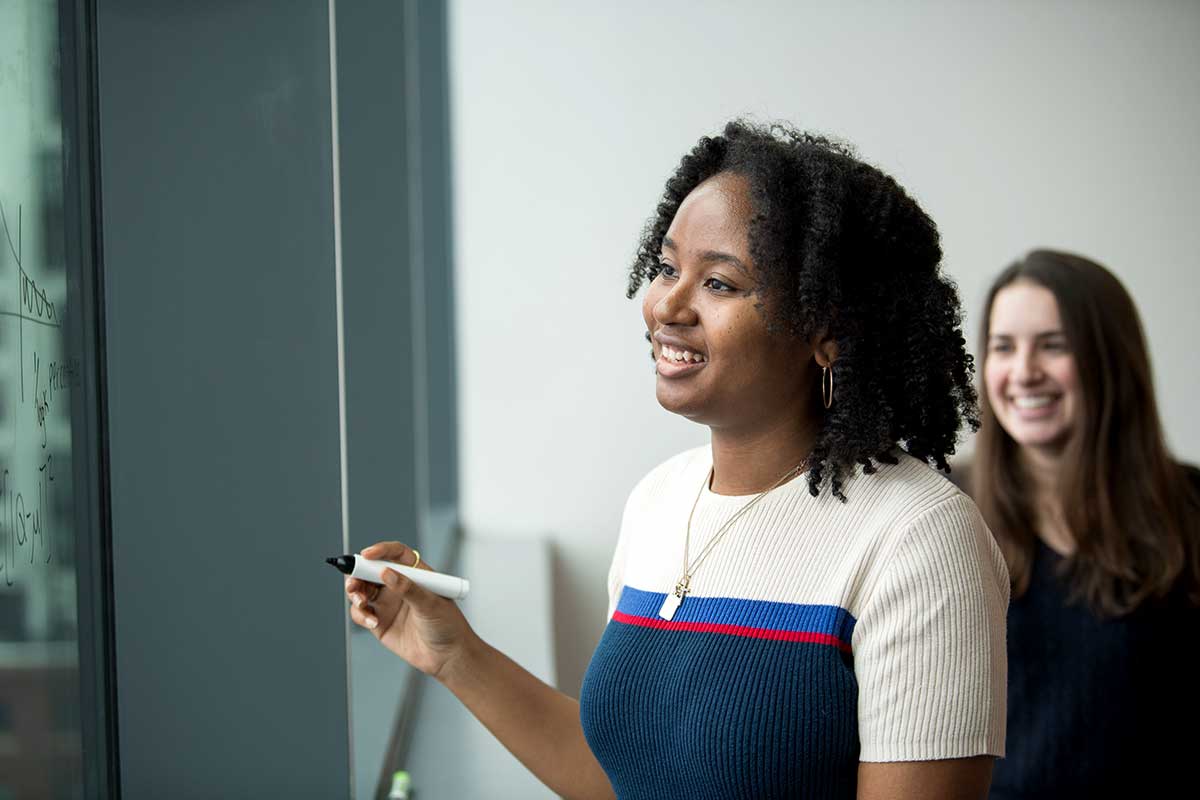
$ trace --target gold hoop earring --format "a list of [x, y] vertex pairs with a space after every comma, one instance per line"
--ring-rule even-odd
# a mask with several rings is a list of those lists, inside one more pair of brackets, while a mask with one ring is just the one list
[[821, 384], [824, 409], [830, 409], [833, 403], [833, 399], [834, 381], [833, 370], [830, 365], [829, 367], [822, 367], [822, 377]]

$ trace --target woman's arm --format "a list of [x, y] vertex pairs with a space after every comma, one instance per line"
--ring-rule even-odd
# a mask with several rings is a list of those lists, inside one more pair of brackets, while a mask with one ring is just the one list
[[989, 789], [994, 758], [990, 755], [964, 758], [928, 761], [880, 763], [859, 762], [857, 800], [985, 800]]
[[1007, 673], [1005, 639], [1008, 579], [1002, 556], [972, 502], [963, 495], [955, 495], [937, 504], [909, 524], [903, 538], [888, 555], [886, 573], [860, 615], [855, 630], [855, 671], [859, 681], [860, 798], [981, 798], [987, 795], [994, 757], [1004, 752]]
[[615, 796], [608, 779], [584, 738], [578, 702], [544, 683], [496, 649], [475, 637], [461, 654], [444, 668], [438, 678], [516, 758], [557, 794], [570, 800], [609, 800]]
[[[392, 570], [385, 570], [383, 587], [354, 579], [345, 581], [354, 622], [372, 631], [382, 644], [409, 663], [442, 683], [539, 779], [558, 794], [570, 800], [607, 800], [614, 797], [611, 785], [584, 738], [578, 702], [546, 684], [486, 643], [475, 633], [456, 604], [421, 588]], [[361, 551], [364, 557], [406, 564], [416, 560], [410, 548], [395, 541], [374, 545]]]

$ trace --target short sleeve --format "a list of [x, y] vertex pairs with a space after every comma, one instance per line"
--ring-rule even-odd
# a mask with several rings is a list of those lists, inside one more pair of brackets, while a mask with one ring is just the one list
[[623, 583], [623, 550], [621, 546], [622, 540], [619, 536], [617, 546], [609, 570], [607, 579], [608, 603], [606, 622], [611, 619], [616, 609]]
[[853, 635], [854, 668], [858, 682], [858, 712], [862, 762], [878, 762], [931, 760], [1004, 753], [1006, 706], [1006, 616], [1009, 597], [1008, 574], [1002, 556], [973, 501], [961, 493], [934, 506], [909, 525], [895, 547], [880, 582], [861, 611]]
[[624, 582], [624, 570], [626, 543], [629, 537], [635, 506], [639, 503], [645, 480], [630, 493], [623, 511], [621, 525], [614, 553], [607, 576], [608, 604], [606, 622], [611, 619], [616, 609]]

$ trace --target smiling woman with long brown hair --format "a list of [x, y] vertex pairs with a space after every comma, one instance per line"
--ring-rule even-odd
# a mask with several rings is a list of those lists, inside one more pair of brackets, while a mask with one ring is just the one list
[[[1004, 752], [1004, 618], [1009, 585], [1002, 557], [972, 501], [942, 476], [962, 425], [975, 423], [975, 398], [956, 289], [942, 272], [937, 227], [892, 178], [857, 159], [847, 147], [785, 127], [732, 122], [719, 136], [703, 137], [678, 165], [644, 233], [629, 275], [629, 296], [646, 286], [641, 307], [654, 362], [656, 398], [661, 406], [708, 428], [712, 442], [666, 460], [636, 484], [627, 502], [609, 576], [609, 622], [591, 662], [578, 703], [532, 677], [476, 636], [457, 607], [388, 571], [384, 588], [349, 581], [354, 622], [372, 629], [382, 644], [443, 683], [526, 765], [558, 794], [573, 798], [729, 800], [803, 797], [974, 800], [985, 796], [994, 756]], [[363, 555], [411, 563], [416, 557], [401, 543], [383, 543]], [[581, 452], [569, 465], [582, 479], [601, 466]]]
[[1177, 786], [1187, 769], [1176, 728], [1195, 725], [1200, 709], [1196, 654], [1200, 618], [1200, 473], [1175, 461], [1165, 445], [1142, 326], [1130, 295], [1110, 271], [1078, 255], [1037, 249], [1009, 267], [995, 281], [987, 298], [981, 339], [985, 356], [982, 419], [970, 481], [971, 491], [1005, 555], [1013, 584], [1008, 626], [1009, 676], [1008, 757], [997, 765], [991, 795], [996, 798], [1109, 796], [1123, 786], [1139, 796], [1156, 787]]

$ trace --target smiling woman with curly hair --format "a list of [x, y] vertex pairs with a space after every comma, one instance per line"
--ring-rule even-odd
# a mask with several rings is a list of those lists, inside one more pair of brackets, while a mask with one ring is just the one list
[[[643, 236], [628, 282], [630, 297], [646, 286], [642, 307], [656, 372], [656, 398], [664, 408], [710, 428], [711, 444], [672, 457], [642, 478], [628, 499], [609, 576], [609, 622], [586, 674], [580, 704], [538, 681], [478, 638], [455, 606], [388, 572], [383, 589], [351, 580], [352, 617], [405, 659], [444, 682], [550, 789], [571, 798], [980, 798], [986, 795], [994, 755], [1002, 755], [1005, 729], [1005, 618], [1009, 584], [1003, 558], [973, 503], [933, 468], [945, 470], [961, 426], [977, 424], [971, 357], [966, 353], [956, 289], [941, 272], [937, 227], [897, 183], [838, 144], [782, 126], [764, 127], [737, 121], [684, 156]], [[383, 543], [363, 552], [370, 558], [412, 559], [404, 544]]]
[[978, 427], [971, 355], [966, 352], [957, 291], [940, 271], [941, 252], [936, 225], [891, 177], [856, 159], [850, 147], [779, 125], [764, 129], [740, 121], [728, 124], [722, 137], [706, 137], [682, 160], [645, 232], [630, 274], [628, 294], [631, 298], [642, 284], [661, 275], [664, 240], [682, 202], [697, 186], [722, 172], [742, 177], [749, 195], [748, 244], [756, 275], [751, 293], [761, 302], [770, 297], [766, 320], [778, 332], [807, 340], [819, 334], [837, 348], [836, 404], [825, 411], [810, 461], [809, 485], [815, 495], [828, 474], [833, 494], [843, 499], [841, 484], [857, 463], [869, 474], [877, 463], [896, 464], [892, 450], [901, 442], [908, 453], [948, 471], [946, 457], [954, 452], [957, 435], [964, 423]]

